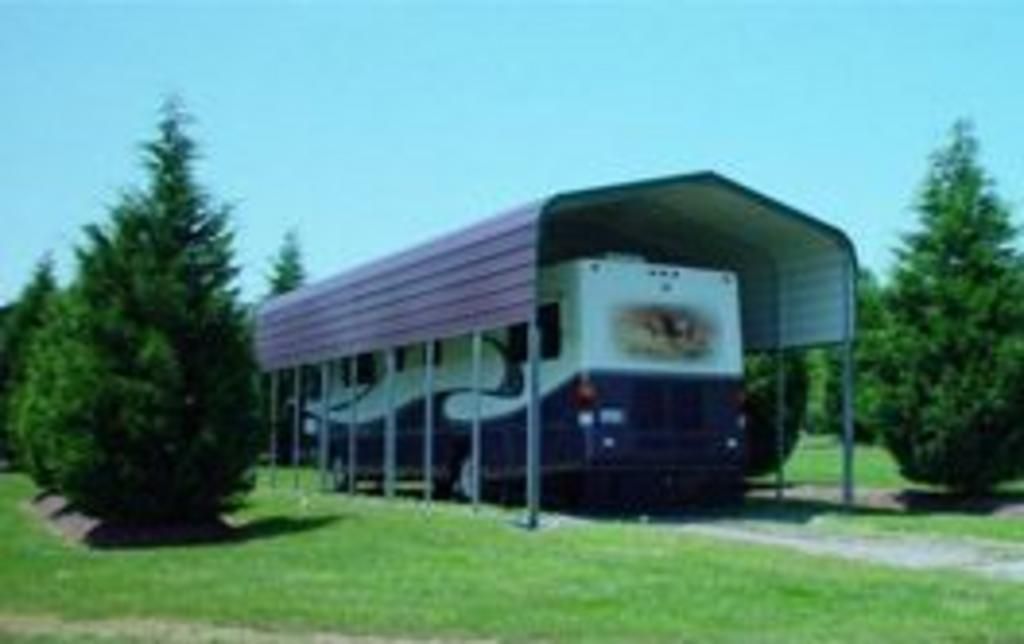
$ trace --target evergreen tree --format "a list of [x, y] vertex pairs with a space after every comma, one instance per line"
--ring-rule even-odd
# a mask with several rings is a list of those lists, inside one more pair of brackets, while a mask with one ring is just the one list
[[268, 278], [270, 296], [276, 296], [296, 289], [304, 284], [306, 276], [302, 260], [301, 249], [296, 231], [290, 229], [285, 235], [280, 248], [272, 263], [271, 272]]
[[25, 363], [32, 337], [42, 325], [46, 310], [57, 289], [53, 271], [53, 260], [48, 254], [38, 262], [29, 282], [5, 317], [0, 335], [0, 454], [8, 452], [12, 443], [9, 438], [10, 432], [10, 402], [11, 394], [23, 377]]
[[33, 336], [26, 353], [25, 369], [13, 393], [11, 404], [11, 415], [14, 443], [20, 465], [43, 490], [56, 490], [59, 460], [89, 455], [67, 449], [74, 446], [74, 440], [83, 436], [74, 429], [87, 427], [102, 418], [101, 410], [95, 402], [95, 393], [103, 391], [104, 374], [95, 355], [79, 336], [82, 328], [83, 312], [78, 299], [68, 292], [54, 296], [45, 314], [43, 324]]
[[1024, 473], [1024, 309], [1020, 258], [1014, 247], [1015, 232], [1010, 221], [1010, 214], [978, 160], [978, 144], [969, 123], [957, 122], [947, 145], [934, 154], [917, 203], [921, 229], [904, 238], [886, 307], [890, 323], [879, 367], [883, 437], [906, 477], [919, 482], [942, 485], [961, 492], [978, 493]]
[[[744, 407], [746, 422], [747, 455], [746, 472], [748, 476], [755, 476], [776, 470], [780, 463], [778, 444], [777, 413], [778, 389], [778, 357], [770, 354], [757, 354], [747, 356], [744, 361], [746, 397]], [[807, 361], [803, 354], [788, 352], [783, 357], [783, 374], [785, 386], [782, 463], [789, 459], [796, 445], [806, 416], [809, 382]]]
[[148, 522], [207, 520], [217, 516], [251, 485], [251, 471], [261, 442], [258, 430], [255, 374], [245, 310], [238, 301], [227, 208], [215, 205], [194, 179], [195, 146], [184, 130], [188, 119], [174, 101], [166, 103], [156, 139], [143, 147], [148, 183], [144, 189], [124, 195], [105, 224], [86, 228], [87, 242], [78, 252], [79, 275], [69, 295], [61, 332], [63, 351], [74, 363], [61, 377], [61, 387], [46, 388], [54, 357], [46, 346], [34, 351], [27, 389], [18, 401], [19, 422], [28, 434], [38, 433], [51, 448], [53, 485], [81, 508], [102, 517]]

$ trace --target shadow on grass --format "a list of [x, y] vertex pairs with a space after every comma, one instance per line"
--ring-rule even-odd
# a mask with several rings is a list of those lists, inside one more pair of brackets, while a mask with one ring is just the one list
[[1017, 491], [996, 491], [981, 495], [970, 495], [930, 490], [909, 489], [896, 493], [895, 497], [909, 514], [955, 513], [982, 516], [1001, 513], [1024, 514], [1024, 493]]
[[680, 508], [637, 508], [612, 512], [582, 508], [567, 512], [572, 516], [588, 520], [605, 521], [633, 521], [655, 524], [706, 523], [721, 521], [750, 521], [794, 525], [809, 524], [820, 516], [840, 514], [870, 516], [888, 516], [907, 515], [907, 511], [896, 508], [885, 508], [866, 506], [847, 507], [839, 501], [793, 497], [780, 499], [756, 496], [747, 496], [741, 500], [735, 499], [717, 504], [709, 503]]
[[279, 516], [265, 517], [251, 521], [234, 529], [236, 540], [250, 541], [275, 538], [310, 532], [325, 528], [348, 519], [347, 515], [331, 515], [327, 516], [305, 517]]
[[787, 498], [778, 499], [753, 497], [748, 499], [738, 507], [700, 510], [684, 515], [683, 520], [751, 520], [790, 524], [807, 524], [822, 516], [840, 514], [870, 516], [894, 516], [906, 513], [895, 508], [882, 508], [863, 506], [847, 508], [842, 502], [817, 499]]
[[301, 517], [280, 515], [256, 518], [240, 525], [233, 525], [221, 519], [214, 519], [194, 522], [154, 524], [112, 520], [101, 520], [83, 513], [70, 506], [64, 498], [53, 494], [39, 494], [28, 503], [40, 517], [69, 539], [97, 549], [144, 549], [192, 545], [227, 544], [278, 538], [323, 529], [350, 517], [340, 514]]
[[310, 517], [275, 516], [256, 519], [239, 526], [230, 525], [221, 520], [181, 524], [143, 525], [120, 522], [98, 522], [84, 533], [81, 540], [91, 547], [103, 549], [148, 549], [168, 547], [239, 543], [284, 537], [322, 529], [341, 521], [346, 517], [331, 515]]

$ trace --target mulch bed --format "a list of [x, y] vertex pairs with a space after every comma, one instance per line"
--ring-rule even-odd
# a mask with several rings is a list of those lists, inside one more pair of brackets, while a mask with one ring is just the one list
[[238, 529], [221, 520], [198, 523], [153, 525], [116, 521], [104, 521], [77, 511], [62, 496], [51, 494], [41, 494], [30, 502], [31, 509], [61, 535], [70, 540], [94, 548], [118, 548], [151, 547], [231, 541], [240, 537]]

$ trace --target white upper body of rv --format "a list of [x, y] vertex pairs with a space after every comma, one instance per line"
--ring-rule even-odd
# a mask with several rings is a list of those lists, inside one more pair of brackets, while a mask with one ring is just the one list
[[588, 371], [641, 372], [703, 376], [742, 376], [743, 350], [740, 323], [738, 282], [733, 272], [645, 262], [641, 259], [611, 257], [602, 259], [583, 259], [562, 263], [541, 272], [541, 303], [559, 303], [565, 357], [573, 368]]

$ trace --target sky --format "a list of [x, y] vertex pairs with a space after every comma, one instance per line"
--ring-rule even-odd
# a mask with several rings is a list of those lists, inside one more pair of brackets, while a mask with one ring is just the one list
[[862, 264], [883, 274], [890, 269], [900, 236], [916, 225], [912, 205], [929, 157], [958, 117], [973, 119], [982, 145], [982, 159], [1021, 224], [1024, 205], [1024, 2], [773, 2], [742, 3], [647, 2], [388, 2], [16, 3], [0, 0], [0, 304], [17, 296], [41, 255], [52, 253], [64, 282], [71, 277], [83, 225], [103, 220], [121, 193], [141, 183], [140, 144], [153, 136], [162, 99], [179, 95], [195, 118], [192, 133], [202, 146], [198, 178], [216, 199], [233, 205], [243, 295], [262, 297], [270, 260], [288, 229], [298, 230], [310, 278], [320, 278], [553, 192], [707, 169], [717, 171], [845, 230], [855, 243]]

